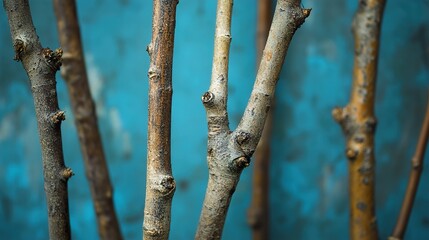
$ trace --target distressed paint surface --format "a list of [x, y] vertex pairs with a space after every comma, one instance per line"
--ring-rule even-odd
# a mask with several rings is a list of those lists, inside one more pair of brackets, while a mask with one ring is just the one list
[[[297, 33], [289, 49], [277, 91], [276, 111], [274, 115], [271, 179], [271, 235], [273, 239], [344, 239], [348, 236], [347, 161], [344, 155], [344, 139], [340, 129], [330, 115], [332, 107], [344, 105], [349, 98], [353, 59], [353, 43], [350, 24], [358, 1], [309, 1], [303, 1], [304, 7], [313, 8], [311, 16]], [[147, 94], [149, 58], [145, 50], [150, 41], [152, 1], [123, 0], [79, 1], [78, 6], [91, 89], [96, 102], [102, 136], [115, 193], [115, 203], [125, 239], [140, 239], [143, 212], [146, 159]], [[382, 29], [378, 76], [376, 115], [378, 119], [376, 139], [377, 179], [377, 211], [379, 234], [383, 240], [389, 235], [395, 223], [408, 177], [411, 157], [414, 150], [425, 108], [429, 78], [429, 5], [428, 1], [409, 2], [405, 0], [387, 1]], [[204, 109], [199, 98], [207, 90], [210, 81], [216, 1], [180, 1], [177, 10], [176, 37], [173, 73], [172, 152], [172, 167], [177, 186], [172, 206], [171, 239], [193, 239], [207, 183], [206, 146], [207, 128]], [[2, 10], [0, 14], [0, 43], [2, 55], [0, 61], [0, 234], [4, 239], [46, 239], [48, 233], [42, 174], [41, 156], [31, 95], [26, 76], [20, 65], [12, 60], [14, 55], [5, 14]], [[256, 1], [235, 0], [233, 15], [229, 83], [229, 111], [231, 128], [235, 128], [247, 102], [255, 74]], [[73, 239], [98, 239], [93, 208], [84, 172], [76, 131], [64, 82], [58, 80], [59, 107], [66, 112], [68, 119], [62, 123], [65, 160], [76, 174], [69, 182], [71, 226]], [[224, 239], [250, 239], [250, 232], [245, 217], [251, 194], [250, 168], [244, 170], [231, 203], [224, 230]], [[429, 193], [421, 190], [429, 188], [429, 164], [426, 158], [420, 187], [405, 239], [422, 239], [429, 234]], [[58, 42], [51, 0], [31, 1], [34, 22], [41, 39], [46, 47], [57, 48]]]

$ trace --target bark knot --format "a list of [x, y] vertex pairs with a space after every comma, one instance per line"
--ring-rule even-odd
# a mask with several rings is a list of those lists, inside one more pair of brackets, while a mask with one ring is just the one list
[[54, 51], [48, 48], [43, 48], [42, 51], [42, 55], [44, 58], [49, 67], [54, 71], [58, 71], [60, 68], [62, 64], [62, 60], [63, 50], [60, 48], [59, 48]]
[[244, 144], [248, 143], [251, 137], [251, 134], [247, 132], [239, 131], [241, 132], [238, 132], [235, 138], [236, 141], [240, 146]]
[[214, 102], [214, 99], [215, 97], [213, 93], [209, 91], [208, 91], [204, 93], [201, 98], [202, 101], [205, 106], [212, 106]]
[[49, 118], [51, 122], [51, 123], [56, 124], [60, 123], [60, 122], [65, 120], [66, 119], [65, 114], [65, 112], [60, 110], [61, 111], [58, 111], [54, 113], [52, 113], [49, 117]]
[[164, 196], [173, 195], [171, 194], [175, 191], [176, 185], [174, 178], [170, 175], [158, 175], [153, 178], [153, 183], [154, 189]]
[[249, 158], [245, 156], [241, 156], [233, 160], [233, 169], [237, 171], [240, 171], [245, 168], [249, 166], [250, 164], [250, 158]]
[[61, 173], [61, 178], [65, 181], [66, 181], [71, 178], [74, 174], [71, 168], [66, 168], [62, 170]]
[[20, 39], [16, 39], [13, 45], [15, 52], [14, 60], [19, 62], [20, 61], [22, 60], [22, 54], [23, 54], [25, 50], [25, 46], [24, 41]]

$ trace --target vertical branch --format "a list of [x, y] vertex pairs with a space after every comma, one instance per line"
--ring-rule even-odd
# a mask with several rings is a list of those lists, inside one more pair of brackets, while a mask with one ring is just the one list
[[[248, 211], [248, 222], [253, 232], [253, 239], [258, 240], [269, 239], [269, 172], [270, 150], [270, 143], [272, 123], [272, 113], [273, 109], [271, 109], [268, 114], [262, 135], [255, 152], [254, 170], [253, 177], [253, 186], [252, 201]], [[269, 31], [272, 15], [271, 10], [271, 0], [258, 0], [257, 40], [257, 63], [260, 62]]]
[[333, 118], [342, 126], [346, 139], [346, 155], [349, 160], [349, 181], [350, 211], [350, 239], [377, 239], [377, 230], [375, 210], [375, 198], [374, 194], [375, 186], [375, 168], [374, 145], [374, 136], [376, 124], [376, 119], [374, 113], [374, 107], [378, 56], [381, 21], [385, 3], [384, 0], [361, 0], [353, 22], [353, 30], [355, 42], [355, 52], [353, 76], [353, 82], [350, 101], [346, 107], [342, 108], [335, 108], [333, 111]]
[[[300, 8], [300, 0], [277, 0], [277, 5], [270, 31], [253, 90], [244, 114], [238, 127], [234, 132], [229, 131], [226, 107], [227, 82], [226, 78], [228, 61], [230, 36], [230, 23], [232, 8], [232, 0], [218, 0], [214, 57], [213, 64], [213, 72], [210, 90], [203, 95], [202, 101], [206, 110], [208, 125], [208, 146], [207, 159], [209, 171], [209, 179], [198, 228], [195, 239], [220, 239], [221, 237], [228, 208], [240, 176], [243, 169], [249, 165], [251, 157], [260, 139], [268, 110], [272, 100], [276, 83], [290, 42], [296, 30], [310, 14], [310, 10]], [[216, 72], [221, 68], [223, 72]]]
[[209, 91], [204, 94], [202, 98], [203, 103], [210, 103], [210, 108], [213, 110], [207, 112], [208, 121], [214, 123], [209, 125], [209, 135], [218, 133], [219, 132], [224, 132], [229, 131], [229, 121], [227, 111], [228, 77], [228, 73], [229, 55], [231, 39], [231, 21], [233, 0], [219, 0], [218, 2], [216, 16], [216, 24], [214, 40], [214, 54], [213, 58], [211, 82]]
[[87, 179], [88, 179], [96, 213], [99, 233], [101, 239], [122, 239], [118, 221], [115, 213], [113, 201], [113, 192], [98, 126], [94, 102], [91, 95], [87, 75], [77, 16], [75, 0], [53, 0], [57, 19], [57, 24], [60, 42], [64, 52], [63, 57], [63, 64], [61, 73], [67, 84], [70, 97], [75, 117], [75, 121], [79, 137], [81, 149], [83, 155], [85, 166]]
[[170, 156], [171, 96], [172, 98], [172, 72], [174, 37], [176, 9], [179, 0], [153, 0], [153, 13], [152, 40], [147, 49], [150, 57], [150, 67], [148, 72], [149, 82], [149, 101], [147, 163], [147, 170], [146, 193], [143, 229], [143, 238], [147, 240], [150, 239], [168, 239], [170, 227], [171, 204], [173, 195], [175, 190], [175, 182], [172, 174]]
[[7, 12], [11, 35], [16, 55], [14, 60], [21, 61], [24, 68], [29, 78], [34, 101], [35, 109], [38, 125], [38, 129], [42, 153], [44, 177], [44, 185], [47, 201], [48, 215], [49, 235], [50, 239], [61, 240], [68, 240], [71, 236], [70, 230], [68, 200], [67, 181], [73, 174], [70, 168], [65, 167], [63, 156], [61, 132], [60, 124], [65, 118], [64, 112], [59, 110], [56, 89], [56, 83], [55, 74], [61, 65], [62, 50], [60, 49], [53, 51], [47, 48], [42, 48], [33, 24], [29, 4], [27, 0], [4, 0], [3, 2], [5, 11]]
[[429, 135], [429, 100], [426, 108], [426, 112], [419, 138], [415, 153], [411, 161], [412, 166], [409, 180], [405, 195], [403, 201], [399, 216], [398, 215], [397, 223], [389, 240], [398, 240], [403, 239], [407, 226], [413, 205], [421, 175], [423, 168], [423, 162]]

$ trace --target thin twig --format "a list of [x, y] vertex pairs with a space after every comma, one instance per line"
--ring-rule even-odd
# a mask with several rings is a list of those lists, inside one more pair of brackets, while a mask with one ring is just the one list
[[281, 0], [277, 1], [277, 5], [267, 42], [251, 96], [238, 128], [232, 133], [229, 129], [228, 117], [226, 112], [229, 47], [231, 39], [230, 28], [231, 24], [232, 0], [219, 0], [217, 10], [212, 80], [209, 90], [201, 97], [206, 110], [208, 125], [208, 150], [207, 159], [209, 170], [209, 179], [198, 228], [195, 239], [220, 239], [230, 201], [240, 177], [242, 170], [249, 165], [250, 159], [260, 139], [266, 118], [273, 96], [276, 83], [290, 42], [296, 30], [310, 14], [310, 10], [301, 8], [301, 1]]
[[3, 2], [5, 11], [7, 12], [13, 45], [16, 53], [15, 60], [21, 61], [23, 66], [26, 71], [29, 78], [34, 101], [35, 109], [38, 125], [38, 129], [42, 152], [43, 167], [44, 173], [44, 185], [47, 201], [49, 233], [50, 239], [61, 240], [68, 240], [71, 238], [69, 218], [67, 183], [68, 180], [73, 174], [70, 168], [66, 168], [64, 164], [60, 123], [66, 118], [64, 112], [59, 110], [56, 89], [56, 83], [55, 74], [61, 65], [62, 50], [60, 49], [53, 51], [47, 48], [42, 48], [33, 24], [30, 10], [28, 0], [4, 0]]
[[[269, 179], [270, 143], [272, 124], [272, 119], [273, 107], [269, 111], [261, 138], [257, 146], [255, 153], [254, 161], [253, 184], [252, 201], [248, 211], [248, 223], [252, 229], [253, 239], [256, 240], [260, 240], [269, 239]], [[272, 18], [272, 0], [258, 0], [257, 40], [257, 62], [259, 65], [267, 39]]]
[[122, 238], [117, 218], [115, 213], [113, 201], [113, 192], [98, 126], [94, 102], [91, 95], [88, 81], [80, 35], [79, 23], [78, 23], [75, 0], [54, 0], [54, 6], [57, 19], [57, 24], [60, 42], [64, 52], [63, 57], [63, 65], [61, 71], [63, 77], [66, 81], [75, 118], [75, 122], [78, 133], [86, 171], [86, 175], [88, 179], [96, 213], [99, 233], [101, 239], [106, 240], [110, 239], [117, 240]]
[[417, 191], [420, 180], [420, 178], [423, 168], [423, 162], [429, 135], [429, 100], [428, 100], [425, 117], [422, 126], [417, 146], [413, 157], [411, 161], [412, 166], [409, 180], [408, 184], [399, 216], [398, 215], [397, 223], [389, 240], [398, 240], [403, 239], [411, 213], [413, 206], [414, 201]]
[[350, 239], [377, 239], [377, 228], [375, 210], [375, 168], [374, 145], [374, 136], [376, 124], [376, 119], [374, 113], [375, 90], [381, 21], [385, 3], [384, 0], [361, 0], [353, 22], [353, 30], [355, 41], [355, 51], [352, 92], [349, 104], [344, 108], [334, 108], [333, 115], [336, 121], [342, 126], [347, 142], [346, 155], [349, 160], [349, 172], [350, 220]]
[[172, 74], [174, 39], [176, 8], [179, 0], [153, 0], [153, 7], [152, 40], [147, 49], [150, 57], [150, 67], [148, 72], [149, 80], [149, 101], [147, 163], [147, 170], [146, 193], [143, 229], [143, 238], [147, 240], [152, 239], [168, 239], [170, 227], [171, 204], [174, 193], [176, 187], [171, 168], [170, 143], [171, 121]]

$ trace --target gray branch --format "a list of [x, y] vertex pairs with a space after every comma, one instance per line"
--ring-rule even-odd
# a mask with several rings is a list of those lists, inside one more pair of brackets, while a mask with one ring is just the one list
[[21, 62], [26, 71], [29, 78], [34, 101], [35, 108], [38, 125], [38, 129], [42, 153], [44, 176], [44, 183], [47, 201], [48, 212], [49, 232], [50, 239], [61, 240], [66, 240], [70, 239], [70, 231], [68, 201], [67, 181], [73, 174], [71, 170], [64, 165], [60, 124], [65, 118], [64, 112], [59, 110], [56, 89], [55, 73], [59, 69], [61, 62], [62, 50], [60, 49], [53, 51], [47, 48], [42, 48], [37, 35], [33, 24], [28, 2], [27, 0], [4, 0], [3, 2], [5, 11], [7, 12], [14, 49], [16, 54], [15, 59]]
[[195, 239], [220, 239], [229, 205], [243, 169], [249, 165], [250, 159], [259, 141], [271, 102], [273, 98], [275, 86], [290, 42], [295, 32], [309, 15], [311, 10], [301, 8], [299, 0], [292, 1], [282, 0], [277, 1], [274, 17], [253, 90], [244, 114], [238, 127], [235, 131], [231, 132], [228, 126], [228, 119], [226, 110], [227, 92], [227, 78], [230, 35], [230, 23], [232, 8], [232, 0], [218, 0], [215, 45], [212, 80], [210, 90], [203, 95], [202, 100], [205, 107], [208, 123], [208, 153], [207, 158], [209, 170], [209, 179], [198, 228]]

